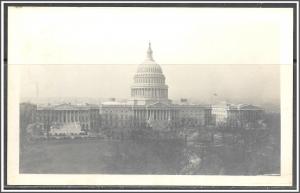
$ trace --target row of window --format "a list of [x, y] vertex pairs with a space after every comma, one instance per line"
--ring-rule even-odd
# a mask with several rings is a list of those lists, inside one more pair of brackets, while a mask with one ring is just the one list
[[161, 73], [162, 72], [160, 68], [158, 67], [154, 67], [150, 68], [148, 67], [146, 68], [139, 68], [139, 72], [148, 72], [157, 73]]
[[135, 78], [135, 83], [158, 83], [163, 84], [165, 83], [164, 79], [160, 78]]

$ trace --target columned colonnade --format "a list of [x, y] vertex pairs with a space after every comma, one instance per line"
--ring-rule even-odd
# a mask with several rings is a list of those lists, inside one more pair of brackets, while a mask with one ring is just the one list
[[178, 111], [174, 109], [135, 109], [134, 111], [134, 115], [135, 119], [140, 121], [143, 120], [150, 120], [148, 119], [155, 120], [173, 120], [177, 118], [178, 116]]
[[72, 110], [52, 110], [48, 111], [44, 111], [39, 113], [42, 115], [43, 119], [49, 119], [47, 120], [51, 122], [55, 122], [68, 123], [73, 122], [88, 121], [89, 119], [89, 115], [88, 111]]
[[99, 112], [98, 110], [84, 109], [64, 110], [66, 109], [59, 110], [61, 109], [39, 109], [41, 110], [37, 110], [37, 119], [36, 121], [43, 123], [45, 128], [48, 129], [52, 125], [56, 123], [60, 124], [73, 123], [77, 122], [81, 125], [82, 129], [87, 130], [94, 129], [100, 126], [99, 123]]
[[168, 94], [167, 89], [161, 88], [134, 88], [136, 89], [132, 89], [132, 93], [131, 94], [133, 97], [138, 96], [136, 97], [140, 96], [143, 97], [147, 97], [151, 98], [149, 97], [164, 98], [168, 98]]

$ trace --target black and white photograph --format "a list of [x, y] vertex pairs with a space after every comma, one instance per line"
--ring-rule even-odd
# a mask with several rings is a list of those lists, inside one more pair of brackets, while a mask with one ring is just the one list
[[229, 186], [293, 186], [293, 179], [295, 132], [293, 116], [294, 70], [297, 63], [294, 53], [294, 7], [240, 7], [188, 6], [151, 5], [137, 3], [120, 6], [113, 5], [77, 6], [38, 6], [12, 5], [7, 7], [7, 155], [7, 178], [9, 185], [131, 185]]

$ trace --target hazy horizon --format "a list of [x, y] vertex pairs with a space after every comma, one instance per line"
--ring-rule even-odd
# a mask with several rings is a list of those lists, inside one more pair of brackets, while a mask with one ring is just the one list
[[[280, 100], [280, 65], [244, 65], [246, 66], [235, 65], [161, 65], [166, 79], [166, 83], [169, 87], [169, 98], [173, 100], [178, 100], [181, 98], [186, 98], [209, 103], [216, 100], [237, 101], [241, 101], [247, 103], [257, 102], [262, 103], [266, 102], [271, 103], [278, 104]], [[48, 65], [44, 66], [38, 65], [27, 65], [21, 67], [21, 97], [49, 97], [64, 98], [69, 97], [116, 98], [121, 98], [126, 99], [130, 98], [130, 87], [133, 82], [133, 77], [138, 65]]]

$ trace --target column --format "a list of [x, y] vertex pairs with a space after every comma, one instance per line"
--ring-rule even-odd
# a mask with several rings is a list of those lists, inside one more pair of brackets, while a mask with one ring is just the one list
[[162, 110], [159, 110], [159, 120], [162, 120]]
[[156, 110], [152, 110], [152, 117], [154, 121], [155, 111]]
[[156, 117], [155, 116], [155, 110], [152, 110], [152, 116], [153, 114], [152, 118], [154, 121]]
[[139, 111], [140, 117], [139, 121], [140, 119], [140, 126], [142, 122], [142, 110]]
[[168, 120], [168, 108], [165, 112], [165, 119]]
[[77, 109], [75, 112], [74, 110], [74, 121], [77, 122], [77, 114], [78, 116], [77, 111], [78, 113]]
[[69, 113], [70, 112], [66, 111], [66, 121], [68, 124], [69, 120]]
[[160, 112], [160, 120], [163, 120], [162, 115], [163, 115], [163, 111], [161, 109]]
[[72, 122], [72, 111], [69, 111], [69, 122]]
[[70, 115], [72, 116], [70, 116], [71, 122], [74, 122], [74, 111], [70, 111]]
[[142, 123], [143, 119], [143, 110], [140, 111], [141, 115], [141, 119], [140, 117]]

